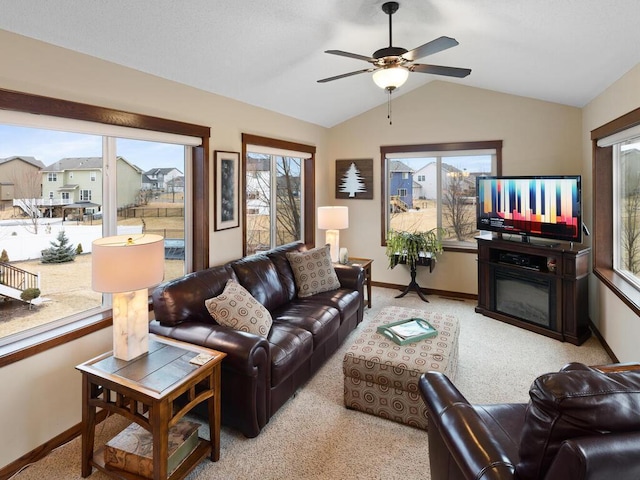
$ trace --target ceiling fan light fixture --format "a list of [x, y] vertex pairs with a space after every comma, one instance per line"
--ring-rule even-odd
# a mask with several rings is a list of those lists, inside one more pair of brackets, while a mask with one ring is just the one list
[[409, 75], [409, 70], [399, 66], [389, 67], [376, 70], [373, 74], [373, 79], [377, 86], [388, 91], [392, 91], [401, 86], [405, 83]]

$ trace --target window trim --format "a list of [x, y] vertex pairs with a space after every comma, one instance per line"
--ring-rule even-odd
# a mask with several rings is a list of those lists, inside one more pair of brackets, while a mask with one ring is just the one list
[[246, 256], [247, 222], [245, 221], [247, 213], [246, 209], [247, 197], [246, 165], [247, 149], [247, 145], [256, 145], [283, 150], [301, 152], [310, 154], [309, 158], [303, 159], [303, 191], [305, 192], [303, 205], [304, 205], [303, 217], [305, 220], [302, 240], [308, 248], [315, 247], [315, 159], [316, 147], [314, 146], [243, 133], [242, 136], [242, 192], [241, 191], [242, 214], [243, 256]]
[[599, 147], [597, 141], [617, 133], [631, 128], [640, 125], [640, 107], [591, 131], [592, 149], [592, 162], [593, 248], [593, 273], [597, 278], [637, 315], [640, 315], [640, 304], [633, 298], [638, 296], [638, 290], [626, 280], [624, 276], [615, 271], [613, 267], [613, 160], [613, 146]]
[[[475, 150], [496, 149], [496, 175], [502, 175], [502, 140], [492, 140], [490, 141], [458, 142], [452, 142], [429, 144], [397, 145], [393, 146], [380, 146], [381, 162], [381, 217], [380, 221], [381, 237], [381, 246], [386, 246], [386, 217], [388, 189], [388, 175], [385, 175], [386, 169], [386, 157], [388, 154], [401, 153], [424, 152], [440, 152], [462, 150]], [[478, 248], [470, 248], [459, 246], [450, 246], [445, 245], [443, 250], [455, 252], [475, 253]]]
[[[205, 160], [209, 153], [210, 127], [182, 122], [81, 103], [9, 90], [0, 89], [0, 109], [42, 115], [79, 120], [110, 125], [197, 137], [202, 139], [202, 147], [193, 147], [192, 164], [192, 180], [193, 190], [191, 198], [192, 208], [199, 215], [194, 215], [192, 220], [193, 236], [192, 250], [193, 254], [192, 264], [195, 271], [208, 267], [209, 249], [209, 183], [209, 164]], [[0, 347], [0, 368], [77, 339], [111, 325], [112, 321], [110, 311], [100, 314], [87, 317], [81, 320], [11, 344]]]

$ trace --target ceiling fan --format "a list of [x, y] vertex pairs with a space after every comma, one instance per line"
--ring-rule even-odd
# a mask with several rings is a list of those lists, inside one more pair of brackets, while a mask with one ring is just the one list
[[318, 80], [318, 83], [324, 83], [363, 73], [374, 72], [373, 79], [378, 86], [390, 92], [404, 84], [410, 72], [416, 72], [462, 78], [470, 74], [471, 69], [414, 63], [417, 59], [440, 52], [459, 44], [454, 38], [443, 36], [422, 45], [410, 51], [400, 47], [392, 47], [392, 16], [399, 8], [399, 2], [387, 2], [382, 5], [383, 12], [389, 16], [389, 46], [378, 50], [370, 57], [339, 50], [327, 50], [325, 53], [363, 60], [372, 64], [372, 67]]

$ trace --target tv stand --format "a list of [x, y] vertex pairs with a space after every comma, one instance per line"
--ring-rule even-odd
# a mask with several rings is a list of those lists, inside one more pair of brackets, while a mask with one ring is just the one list
[[590, 249], [570, 245], [548, 244], [540, 245], [490, 237], [477, 237], [478, 247], [478, 304], [475, 311], [484, 315], [549, 337], [579, 345], [591, 336], [588, 323], [588, 265]]

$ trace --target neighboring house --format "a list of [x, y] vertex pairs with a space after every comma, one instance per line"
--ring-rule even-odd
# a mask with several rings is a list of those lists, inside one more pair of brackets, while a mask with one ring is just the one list
[[154, 168], [144, 172], [144, 177], [143, 188], [147, 189], [169, 191], [168, 188], [170, 182], [179, 177], [183, 177], [183, 173], [179, 169], [171, 167], [172, 168]]
[[[437, 163], [434, 161], [427, 164], [415, 172], [415, 180], [421, 187], [419, 196], [429, 200], [433, 200], [438, 198], [437, 174]], [[463, 183], [462, 187], [462, 191], [472, 193], [475, 188], [475, 176], [468, 174], [449, 164], [441, 162], [441, 180], [442, 184], [441, 191], [448, 190], [450, 181], [453, 177], [460, 178]]]
[[[43, 206], [49, 206], [67, 205], [79, 202], [90, 202], [98, 206], [86, 209], [86, 213], [96, 213], [100, 211], [103, 203], [102, 172], [102, 157], [81, 157], [79, 158], [64, 158], [42, 169], [42, 190]], [[137, 204], [137, 199], [142, 186], [142, 170], [122, 157], [117, 157], [117, 176], [118, 180], [117, 201], [118, 208]]]
[[166, 193], [184, 193], [185, 184], [185, 180], [184, 176], [179, 176], [172, 179], [167, 182]]
[[414, 170], [401, 161], [395, 160], [391, 160], [389, 166], [389, 172], [390, 176], [389, 183], [389, 195], [392, 203], [391, 207], [393, 211], [403, 211], [413, 206]]
[[36, 176], [40, 170], [44, 168], [44, 164], [39, 160], [30, 156], [13, 156], [6, 158], [0, 158], [0, 209], [4, 209], [13, 205], [13, 200], [20, 198], [39, 198], [41, 195], [41, 184], [39, 177]]
[[269, 215], [270, 210], [268, 198], [264, 190], [269, 188], [271, 175], [270, 174], [270, 164], [268, 158], [257, 158], [250, 156], [247, 159], [246, 189], [247, 207], [247, 214], [258, 215]]

